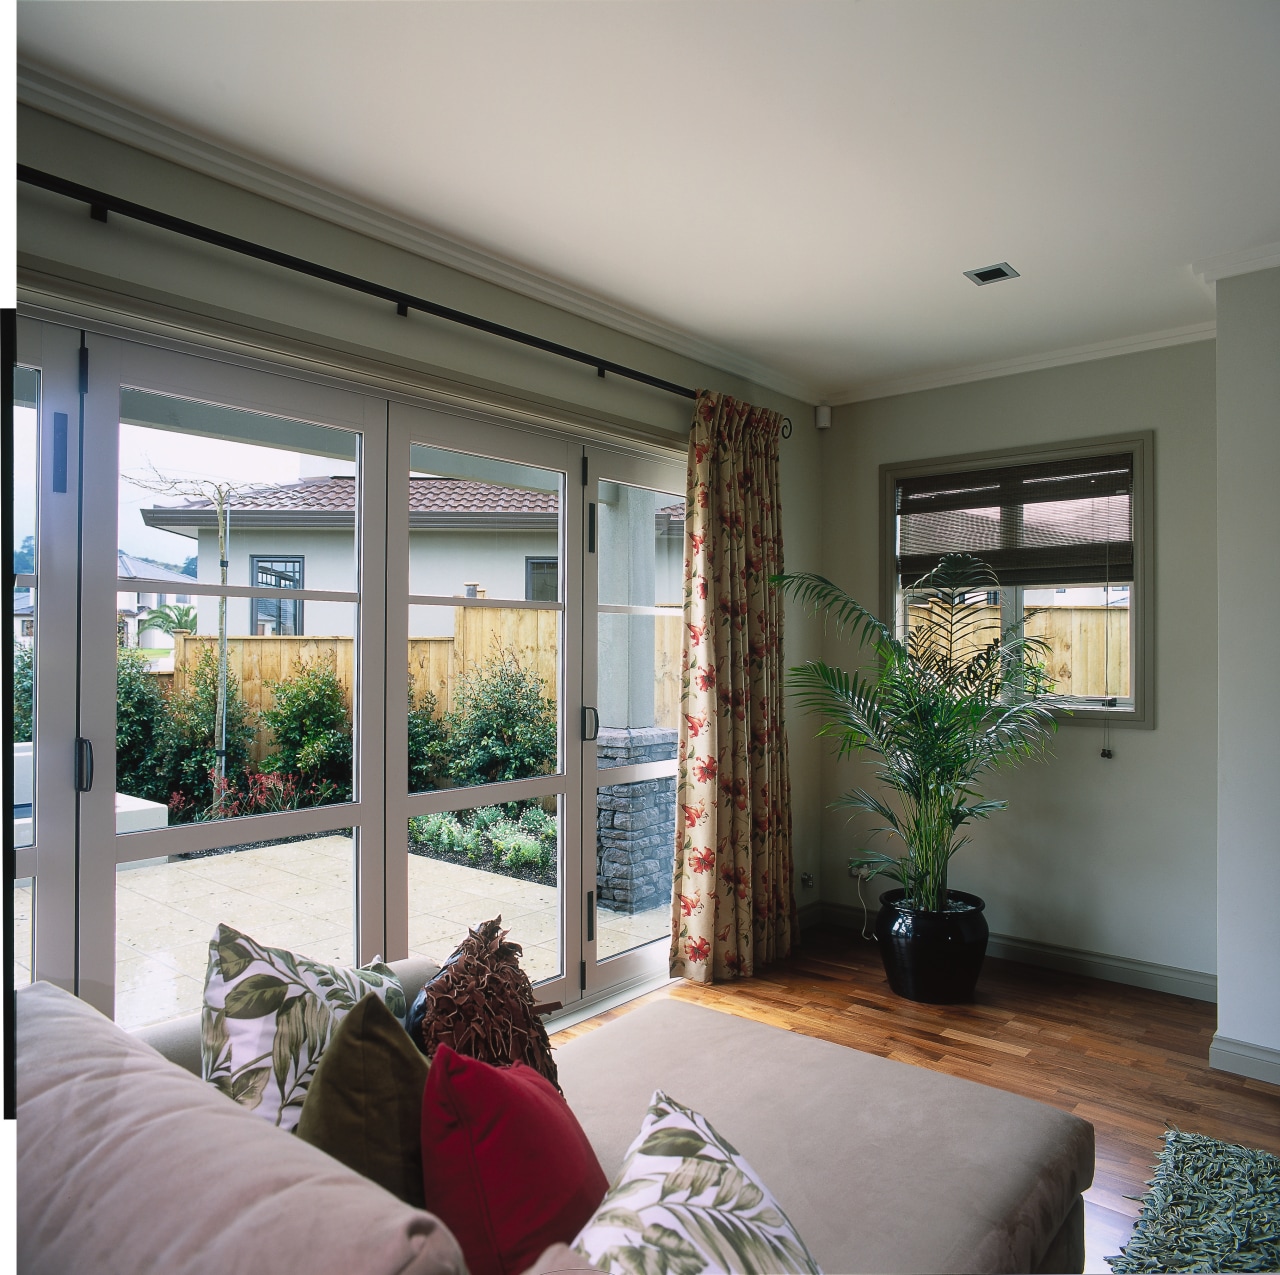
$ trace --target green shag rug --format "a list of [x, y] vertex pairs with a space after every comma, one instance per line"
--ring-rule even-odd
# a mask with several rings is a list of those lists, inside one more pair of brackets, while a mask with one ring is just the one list
[[1271, 1272], [1280, 1270], [1280, 1157], [1173, 1129], [1167, 1132], [1154, 1177], [1141, 1200], [1142, 1209], [1131, 1238], [1118, 1257], [1106, 1258], [1116, 1275], [1138, 1272]]

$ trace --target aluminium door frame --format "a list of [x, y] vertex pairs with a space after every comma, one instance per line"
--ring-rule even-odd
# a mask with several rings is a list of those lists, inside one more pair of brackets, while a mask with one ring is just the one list
[[[110, 1016], [114, 1011], [116, 865], [167, 855], [348, 828], [353, 828], [353, 955], [361, 963], [383, 951], [385, 937], [382, 791], [380, 782], [385, 704], [384, 643], [386, 400], [289, 375], [252, 368], [208, 354], [192, 354], [90, 332], [88, 391], [85, 397], [84, 472], [108, 475], [107, 481], [85, 486], [83, 505], [79, 733], [94, 745], [95, 772], [92, 790], [80, 795], [79, 878], [76, 891], [78, 994]], [[349, 593], [328, 593], [357, 607], [354, 703], [353, 802], [132, 833], [115, 832], [115, 625], [117, 578], [118, 429], [122, 386], [342, 429], [360, 434], [358, 512], [354, 532], [358, 585]]]
[[[685, 463], [673, 455], [670, 461], [620, 448], [592, 444], [584, 448], [588, 479], [587, 502], [598, 502], [600, 483], [613, 482], [673, 495], [684, 501]], [[669, 976], [669, 934], [602, 960], [597, 957], [598, 924], [590, 941], [584, 938], [585, 982], [584, 996], [594, 1000], [625, 989], [646, 987]], [[583, 742], [582, 805], [584, 826], [595, 823], [598, 788], [612, 784], [635, 782], [677, 774], [678, 761], [645, 763], [599, 770], [595, 740]], [[588, 550], [584, 575], [583, 627], [583, 702], [597, 704], [600, 605], [598, 557]], [[597, 888], [593, 878], [590, 889]]]
[[[17, 326], [17, 362], [39, 370], [37, 531], [33, 780], [33, 844], [15, 851], [15, 876], [34, 879], [32, 978], [51, 982], [73, 992], [77, 991], [75, 894], [77, 875], [76, 836], [77, 809], [73, 777], [73, 754], [78, 712], [77, 680], [64, 672], [76, 668], [79, 595], [80, 398], [78, 391], [79, 329], [47, 325], [19, 315]], [[62, 456], [55, 459], [55, 432], [66, 441]]]
[[582, 916], [574, 901], [582, 898], [581, 730], [581, 626], [575, 613], [582, 598], [582, 487], [578, 477], [582, 444], [564, 435], [487, 419], [481, 413], [415, 404], [392, 398], [389, 409], [387, 587], [387, 687], [405, 687], [408, 677], [409, 610], [412, 605], [497, 606], [506, 609], [551, 609], [548, 604], [514, 599], [435, 598], [410, 593], [409, 554], [409, 448], [413, 443], [563, 473], [564, 479], [558, 551], [563, 567], [559, 584], [560, 638], [558, 704], [558, 752], [563, 768], [549, 776], [414, 794], [408, 792], [407, 715], [397, 709], [389, 714], [386, 730], [386, 762], [388, 957], [404, 957], [408, 951], [408, 820], [412, 815], [442, 812], [554, 794], [560, 797], [561, 858], [558, 879], [561, 975], [539, 983], [539, 998], [568, 1004], [580, 998]]

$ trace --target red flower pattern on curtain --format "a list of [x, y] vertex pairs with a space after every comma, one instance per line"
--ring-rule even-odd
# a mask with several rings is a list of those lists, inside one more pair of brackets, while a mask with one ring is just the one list
[[684, 632], [671, 959], [671, 974], [703, 983], [752, 974], [757, 966], [790, 954], [795, 923], [792, 877], [791, 816], [787, 741], [783, 719], [782, 598], [768, 580], [783, 569], [778, 463], [781, 414], [704, 390], [696, 402], [688, 459], [684, 579]]

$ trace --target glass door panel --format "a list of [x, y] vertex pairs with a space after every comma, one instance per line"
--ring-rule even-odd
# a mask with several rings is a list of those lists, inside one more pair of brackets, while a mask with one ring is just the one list
[[35, 368], [15, 368], [13, 415], [13, 487], [11, 505], [13, 540], [13, 700], [10, 731], [13, 756], [12, 817], [14, 848], [33, 846], [35, 838], [34, 784], [35, 666], [35, 634], [38, 570], [37, 541], [37, 508], [39, 485], [38, 423], [39, 373]]
[[[296, 380], [88, 335], [89, 391], [84, 400], [86, 468], [117, 475], [83, 496], [81, 729], [95, 752], [93, 786], [80, 798], [80, 994], [131, 1028], [198, 1009], [210, 939], [220, 922], [314, 959], [351, 963], [383, 950], [380, 785], [373, 803], [361, 800], [361, 779], [382, 752], [381, 669], [385, 454], [385, 404]], [[376, 581], [368, 610], [363, 580]]]
[[565, 695], [577, 649], [580, 538], [566, 517], [566, 501], [579, 498], [567, 479], [580, 451], [559, 440], [392, 404], [391, 455], [407, 462], [390, 490], [388, 579], [403, 582], [389, 597], [389, 613], [402, 617], [404, 664], [388, 662], [388, 685], [405, 685], [403, 745], [389, 730], [388, 798], [389, 828], [404, 828], [402, 905], [390, 867], [402, 847], [388, 843], [388, 928], [403, 908], [407, 951], [444, 960], [470, 929], [498, 915], [524, 951], [522, 963], [544, 999], [577, 999], [579, 910], [565, 906], [581, 877], [578, 802], [568, 800], [579, 776], [577, 688]]
[[594, 939], [589, 988], [596, 990], [662, 969], [670, 933], [671, 884], [676, 826], [675, 782], [680, 699], [683, 583], [684, 499], [676, 494], [683, 477], [680, 467], [592, 450], [589, 454], [589, 469], [598, 475], [588, 494], [597, 496], [596, 510], [588, 510], [588, 527], [596, 526], [595, 562], [588, 561], [589, 614], [594, 630], [584, 697], [598, 708], [598, 733], [587, 746], [588, 810], [594, 842]]

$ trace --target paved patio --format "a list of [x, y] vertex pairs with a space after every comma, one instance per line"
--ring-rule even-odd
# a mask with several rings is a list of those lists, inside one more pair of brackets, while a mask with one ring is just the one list
[[[351, 837], [330, 835], [192, 860], [124, 866], [117, 872], [116, 1020], [129, 1029], [199, 1010], [211, 937], [219, 921], [240, 928], [261, 942], [294, 950], [318, 960], [351, 963], [353, 956], [353, 877]], [[443, 961], [470, 927], [499, 914], [524, 950], [523, 966], [535, 983], [560, 973], [558, 902], [556, 889], [410, 854], [409, 859], [409, 951]], [[600, 957], [615, 955], [668, 933], [669, 911], [664, 907], [633, 915], [599, 911], [597, 939]], [[15, 982], [30, 980], [32, 890], [29, 884], [15, 890]]]

